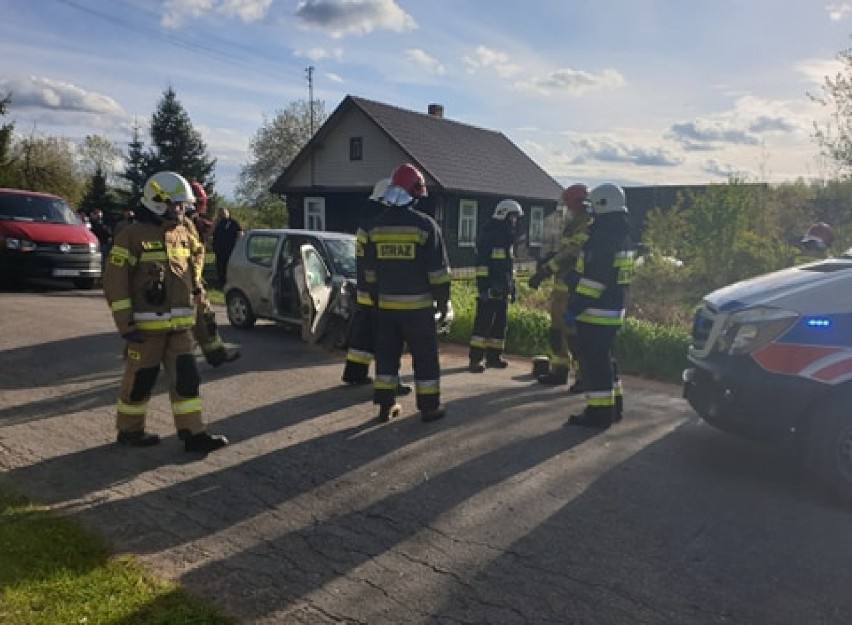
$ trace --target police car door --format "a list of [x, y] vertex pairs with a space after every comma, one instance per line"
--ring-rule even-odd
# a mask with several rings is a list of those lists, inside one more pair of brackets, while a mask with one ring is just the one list
[[300, 290], [302, 318], [302, 339], [312, 343], [319, 341], [325, 330], [327, 323], [327, 311], [332, 289], [331, 273], [317, 250], [311, 245], [306, 244], [301, 246], [300, 251], [302, 260], [297, 281]]

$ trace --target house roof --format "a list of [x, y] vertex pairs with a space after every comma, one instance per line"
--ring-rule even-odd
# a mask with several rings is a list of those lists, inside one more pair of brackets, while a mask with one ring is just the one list
[[346, 112], [356, 109], [361, 111], [395, 142], [425, 174], [444, 191], [463, 191], [533, 199], [558, 200], [563, 187], [531, 159], [502, 133], [458, 122], [431, 114], [412, 111], [350, 95], [345, 98], [317, 134], [300, 153], [274, 185], [273, 190], [283, 191], [289, 171], [309, 153], [315, 140], [331, 132]]

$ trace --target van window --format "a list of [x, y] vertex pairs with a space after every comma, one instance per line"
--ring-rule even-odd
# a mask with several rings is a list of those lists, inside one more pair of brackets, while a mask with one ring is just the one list
[[60, 198], [45, 197], [14, 193], [0, 193], [0, 219], [9, 219], [27, 221], [76, 225], [80, 224], [71, 208]]

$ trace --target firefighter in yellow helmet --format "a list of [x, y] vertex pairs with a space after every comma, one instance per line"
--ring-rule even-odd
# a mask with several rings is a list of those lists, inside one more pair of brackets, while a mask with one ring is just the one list
[[575, 371], [575, 381], [569, 390], [574, 393], [582, 392], [582, 374], [576, 326], [566, 326], [563, 320], [563, 316], [570, 292], [569, 283], [584, 244], [588, 237], [588, 226], [590, 218], [588, 211], [588, 190], [584, 184], [575, 184], [566, 188], [561, 195], [560, 206], [564, 211], [565, 224], [557, 249], [537, 270], [529, 279], [529, 287], [536, 290], [544, 280], [553, 275], [553, 285], [550, 302], [550, 321], [549, 340], [553, 356], [550, 360], [549, 369], [536, 377], [541, 384], [567, 385], [572, 363]]
[[195, 322], [197, 302], [205, 296], [199, 279], [198, 258], [193, 253], [193, 237], [184, 222], [184, 208], [195, 199], [189, 183], [177, 173], [165, 171], [153, 175], [146, 181], [137, 220], [120, 231], [116, 236], [104, 270], [104, 292], [120, 335], [125, 341], [125, 370], [119, 391], [116, 420], [118, 444], [140, 447], [157, 444], [161, 437], [145, 430], [148, 403], [161, 366], [165, 368], [175, 426], [186, 451], [206, 453], [220, 448], [229, 443], [224, 436], [208, 434], [202, 420], [198, 370], [193, 352], [194, 344], [191, 331]]

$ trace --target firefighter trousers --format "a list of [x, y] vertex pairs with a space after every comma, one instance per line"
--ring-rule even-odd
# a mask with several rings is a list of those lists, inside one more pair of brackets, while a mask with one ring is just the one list
[[348, 343], [347, 355], [342, 378], [344, 382], [355, 383], [367, 380], [370, 363], [374, 358], [374, 313], [375, 309], [371, 306], [357, 304], [355, 308], [351, 322], [351, 333]]
[[612, 422], [620, 418], [623, 407], [621, 383], [617, 378], [617, 368], [612, 354], [613, 344], [620, 326], [594, 324], [577, 322], [577, 334], [579, 346], [582, 356], [582, 363], [587, 404], [586, 411], [589, 416], [595, 419]]
[[167, 333], [143, 333], [144, 342], [127, 342], [124, 350], [125, 368], [118, 395], [116, 424], [119, 431], [137, 431], [144, 430], [149, 401], [161, 367], [165, 369], [168, 380], [168, 391], [176, 430], [189, 430], [193, 435], [204, 430], [199, 393], [200, 377], [193, 352], [194, 344], [189, 330]]
[[484, 357], [488, 363], [499, 360], [505, 348], [505, 344], [508, 316], [508, 300], [504, 298], [491, 298], [485, 299], [481, 298], [477, 300], [476, 313], [470, 343], [469, 356], [471, 363], [480, 363]]
[[422, 411], [432, 411], [440, 406], [440, 371], [437, 335], [432, 307], [410, 310], [387, 310], [379, 308], [374, 311], [376, 327], [382, 330], [375, 335], [375, 377], [373, 402], [382, 406], [389, 406], [394, 403], [399, 382], [399, 373], [403, 349], [406, 343], [411, 354], [415, 383], [416, 407]]

